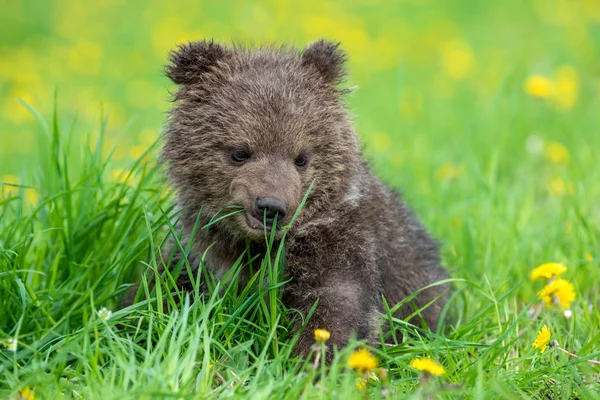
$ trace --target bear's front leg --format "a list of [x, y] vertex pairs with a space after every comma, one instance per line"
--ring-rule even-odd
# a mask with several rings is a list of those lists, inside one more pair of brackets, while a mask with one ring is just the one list
[[[339, 348], [345, 346], [352, 334], [358, 339], [373, 343], [377, 341], [383, 311], [380, 276], [368, 242], [362, 237], [362, 247], [356, 246], [358, 232], [347, 230], [335, 235], [330, 231], [318, 232], [299, 238], [293, 238], [286, 254], [286, 274], [291, 280], [284, 290], [284, 302], [287, 307], [297, 309], [306, 317], [313, 305], [318, 302], [315, 310], [301, 336], [296, 348], [296, 354], [307, 355], [314, 342], [314, 330], [318, 328], [328, 330], [331, 334], [328, 344], [335, 345]], [[297, 327], [302, 324], [299, 320]]]
[[[358, 339], [372, 343], [377, 340], [381, 319], [382, 303], [378, 292], [359, 281], [351, 278], [338, 276], [325, 277], [322, 283], [316, 286], [301, 281], [291, 284], [284, 292], [284, 301], [288, 307], [298, 309], [305, 317], [313, 305], [318, 301], [316, 308], [301, 336], [295, 349], [295, 353], [305, 356], [309, 353], [311, 346], [315, 343], [314, 334], [315, 329], [324, 329], [330, 332], [331, 336], [328, 344], [343, 348], [348, 342], [349, 338], [353, 335]], [[298, 328], [302, 321], [298, 321]]]

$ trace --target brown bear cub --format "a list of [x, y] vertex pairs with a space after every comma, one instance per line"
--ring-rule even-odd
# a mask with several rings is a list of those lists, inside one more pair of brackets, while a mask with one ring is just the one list
[[[382, 297], [392, 306], [425, 286], [447, 278], [447, 273], [440, 265], [438, 246], [399, 197], [372, 174], [360, 153], [358, 137], [352, 126], [338, 85], [343, 78], [345, 55], [334, 42], [318, 41], [300, 52], [288, 47], [250, 49], [224, 46], [208, 40], [186, 44], [173, 52], [166, 70], [168, 77], [179, 86], [165, 132], [162, 153], [170, 183], [176, 189], [184, 247], [200, 213], [200, 227], [204, 226], [227, 206], [240, 206], [244, 211], [197, 231], [189, 258], [191, 266], [197, 268], [202, 257], [205, 267], [221, 278], [246, 249], [249, 243], [253, 255], [265, 256], [265, 230], [273, 233], [278, 241], [312, 184], [304, 205], [285, 237], [285, 279], [291, 279], [282, 291], [285, 305], [306, 314], [318, 300], [318, 304], [297, 346], [297, 353], [306, 354], [313, 343], [313, 329], [322, 328], [331, 332], [331, 342], [340, 347], [345, 345], [352, 334], [371, 343], [378, 341], [384, 308]], [[400, 319], [440, 297], [420, 313], [429, 327], [436, 327], [446, 299], [447, 285], [438, 285], [423, 291], [399, 310]], [[184, 273], [178, 280], [182, 288], [190, 283]]]

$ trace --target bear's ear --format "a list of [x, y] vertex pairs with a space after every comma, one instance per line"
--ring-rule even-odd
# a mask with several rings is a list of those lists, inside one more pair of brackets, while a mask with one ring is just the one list
[[317, 70], [328, 82], [336, 84], [342, 80], [345, 74], [344, 68], [344, 64], [346, 60], [346, 54], [339, 48], [340, 42], [333, 42], [322, 39], [310, 45], [303, 51], [301, 56], [302, 64], [306, 66], [311, 66]]
[[178, 49], [174, 50], [169, 53], [169, 59], [170, 63], [165, 68], [166, 75], [175, 83], [181, 85], [195, 83], [205, 73], [210, 71], [213, 66], [230, 55], [232, 51], [219, 44], [212, 41], [203, 40], [180, 45], [179, 44]]

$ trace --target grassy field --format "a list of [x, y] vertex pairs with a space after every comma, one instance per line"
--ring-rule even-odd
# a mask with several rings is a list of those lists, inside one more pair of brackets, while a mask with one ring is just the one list
[[[0, 398], [24, 399], [85, 398], [449, 398], [600, 398], [600, 309], [600, 2], [596, 0], [479, 1], [317, 2], [127, 2], [89, 3], [59, 0], [0, 3], [0, 236]], [[165, 277], [149, 300], [119, 311], [120, 295], [146, 271], [157, 268], [155, 256], [167, 235], [173, 199], [156, 164], [157, 140], [173, 88], [161, 74], [167, 51], [179, 42], [205, 37], [248, 42], [283, 40], [302, 46], [322, 36], [340, 40], [350, 59], [348, 85], [357, 87], [347, 98], [367, 155], [378, 175], [398, 189], [441, 243], [444, 263], [450, 270], [456, 289], [448, 306], [456, 321], [438, 332], [426, 332], [396, 319], [392, 324], [405, 337], [395, 345], [369, 348], [378, 365], [359, 372], [348, 364], [360, 342], [336, 351], [332, 365], [289, 357], [298, 333], [290, 330], [292, 313], [278, 303], [278, 263], [264, 265], [257, 281], [269, 280], [267, 288], [221, 288], [195, 302], [174, 290], [171, 277]], [[546, 304], [540, 293], [547, 283], [529, 277], [535, 266], [554, 261], [567, 267], [562, 284]], [[436, 360], [446, 371], [440, 377], [423, 373], [409, 364], [421, 356]], [[543, 326], [551, 328], [550, 347], [543, 352], [532, 345]], [[171, 312], [161, 309], [165, 300]]]

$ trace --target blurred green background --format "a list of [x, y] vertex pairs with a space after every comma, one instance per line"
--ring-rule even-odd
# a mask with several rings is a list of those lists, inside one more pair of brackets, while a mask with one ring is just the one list
[[[525, 138], [533, 136], [532, 146], [556, 139], [559, 150], [565, 150], [560, 132], [549, 126], [519, 123], [519, 114], [541, 115], [549, 110], [560, 116], [599, 108], [600, 0], [493, 0], [317, 1], [127, 1], [109, 0], [100, 2], [23, 0], [14, 2], [2, 0], [0, 19], [0, 174], [6, 182], [21, 179], [35, 149], [39, 123], [17, 99], [22, 99], [47, 117], [52, 113], [55, 88], [63, 130], [69, 130], [75, 120], [74, 132], [93, 135], [98, 129], [101, 109], [109, 113], [107, 149], [116, 146], [113, 158], [117, 165], [138, 157], [157, 137], [169, 106], [169, 92], [175, 89], [161, 73], [169, 51], [179, 43], [202, 38], [249, 43], [287, 41], [302, 47], [321, 36], [341, 41], [349, 56], [349, 85], [358, 88], [348, 99], [360, 134], [378, 172], [393, 181], [399, 165], [415, 163], [407, 152], [420, 152], [423, 163], [412, 174], [425, 193], [434, 176], [442, 180], [457, 178], [464, 173], [464, 152], [507, 146], [514, 157], [526, 156]], [[514, 118], [510, 125], [499, 123], [507, 114]]]

